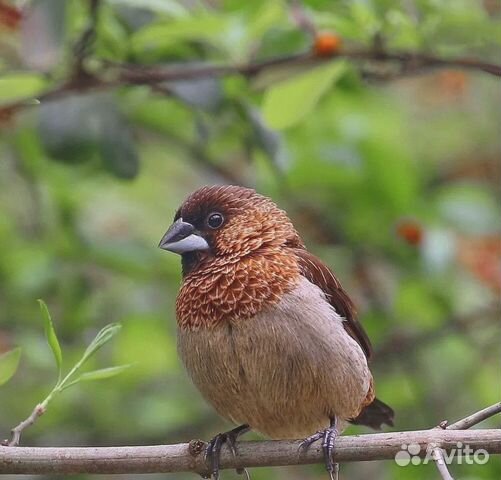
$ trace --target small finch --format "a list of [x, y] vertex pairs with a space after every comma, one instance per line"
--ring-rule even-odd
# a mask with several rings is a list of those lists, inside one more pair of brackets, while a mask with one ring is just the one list
[[270, 200], [251, 189], [235, 186], [210, 186], [201, 188], [190, 195], [175, 214], [174, 222], [160, 241], [159, 248], [180, 254], [182, 259], [183, 282], [176, 302], [178, 352], [194, 384], [220, 415], [239, 426], [230, 431], [216, 435], [209, 443], [206, 452], [214, 478], [218, 478], [221, 446], [225, 442], [234, 453], [236, 437], [251, 429], [273, 439], [305, 438], [302, 444], [304, 448], [321, 439], [327, 469], [331, 477], [338, 474], [332, 459], [335, 437], [350, 423], [366, 425], [379, 430], [383, 424], [393, 425], [393, 410], [375, 397], [374, 382], [368, 363], [371, 353], [370, 341], [355, 315], [353, 303], [329, 268], [307, 250], [286, 213]]

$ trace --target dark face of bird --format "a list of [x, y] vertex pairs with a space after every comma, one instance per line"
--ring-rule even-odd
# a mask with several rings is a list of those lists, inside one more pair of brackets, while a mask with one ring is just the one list
[[269, 199], [256, 193], [254, 190], [236, 186], [213, 186], [201, 188], [190, 195], [176, 213], [173, 223], [160, 241], [159, 247], [181, 255], [183, 260], [183, 271], [186, 275], [202, 263], [207, 264], [212, 259], [234, 261], [253, 252], [275, 246], [301, 244], [300, 239], [285, 212], [281, 210]]

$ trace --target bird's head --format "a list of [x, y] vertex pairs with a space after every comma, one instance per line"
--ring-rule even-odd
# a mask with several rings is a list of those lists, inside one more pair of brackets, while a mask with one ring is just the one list
[[301, 241], [286, 213], [277, 207], [270, 199], [258, 194], [254, 190], [238, 186], [206, 186], [192, 193], [184, 202], [175, 214], [174, 221], [161, 240], [158, 247], [182, 255], [184, 272], [188, 273], [194, 269], [202, 262], [212, 259], [234, 261], [260, 250], [289, 245], [293, 246], [300, 245]]

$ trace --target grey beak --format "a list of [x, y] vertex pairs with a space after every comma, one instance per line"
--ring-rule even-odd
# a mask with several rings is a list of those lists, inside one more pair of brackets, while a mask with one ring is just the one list
[[162, 238], [159, 244], [159, 248], [176, 253], [181, 254], [193, 251], [201, 251], [209, 249], [209, 245], [205, 239], [195, 233], [195, 229], [193, 225], [184, 221], [180, 218], [172, 224]]

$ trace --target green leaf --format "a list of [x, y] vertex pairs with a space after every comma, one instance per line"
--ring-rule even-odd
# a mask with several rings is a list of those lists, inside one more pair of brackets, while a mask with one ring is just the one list
[[345, 63], [340, 61], [316, 68], [306, 73], [283, 82], [267, 90], [264, 97], [263, 106], [263, 115], [266, 122], [271, 128], [284, 129], [292, 126], [296, 124], [315, 107], [321, 98], [338, 78], [342, 75], [345, 70]]
[[0, 355], [0, 385], [4, 384], [13, 376], [17, 369], [19, 363], [21, 352], [21, 348], [17, 347]]
[[103, 116], [103, 123], [98, 142], [98, 149], [104, 167], [114, 175], [119, 178], [126, 179], [132, 179], [138, 174], [139, 168], [139, 159], [133, 139], [131, 130], [126, 120], [117, 109], [110, 108], [109, 112]]
[[84, 373], [75, 381], [89, 381], [107, 379], [115, 376], [130, 368], [132, 364], [123, 365], [105, 368]]
[[126, 365], [115, 366], [96, 370], [84, 373], [79, 377], [78, 381], [87, 381], [100, 380], [110, 378], [115, 376], [130, 368], [133, 364], [124, 364]]
[[53, 353], [56, 363], [58, 370], [58, 379], [61, 380], [62, 366], [62, 353], [61, 349], [53, 324], [49, 311], [46, 304], [43, 300], [39, 299], [38, 302], [39, 302], [40, 308], [44, 321], [46, 339]]
[[173, 46], [181, 42], [197, 41], [212, 42], [217, 41], [218, 38], [223, 38], [224, 33], [228, 27], [228, 21], [224, 16], [220, 15], [203, 14], [198, 16], [184, 17], [151, 23], [134, 33], [131, 38], [131, 45], [134, 52], [139, 55], [150, 50], [160, 48], [168, 49]]
[[0, 78], [0, 104], [7, 103], [27, 97], [31, 97], [41, 92], [45, 88], [47, 83], [41, 75], [24, 73], [19, 73], [17, 74], [11, 74], [1, 77]]
[[102, 130], [102, 118], [110, 106], [109, 98], [105, 95], [93, 94], [81, 95], [63, 98], [42, 104], [39, 109], [38, 126], [40, 139], [45, 150], [55, 160], [69, 164], [77, 164], [90, 160], [95, 152], [97, 140]]
[[287, 15], [284, 1], [278, 0], [280, 1], [266, 2], [261, 6], [253, 17], [249, 24], [247, 34], [250, 40], [261, 40], [267, 31], [271, 29], [276, 29], [279, 25], [287, 23]]
[[118, 366], [105, 368], [87, 372], [81, 375], [73, 381], [64, 385], [62, 389], [63, 391], [70, 387], [82, 381], [90, 381], [107, 379], [118, 375], [132, 366], [132, 364], [126, 364]]
[[87, 348], [84, 353], [82, 359], [82, 364], [86, 361], [98, 350], [115, 336], [121, 329], [121, 325], [117, 323], [113, 323], [106, 326], [99, 332], [91, 343]]
[[137, 10], [142, 9], [174, 16], [174, 17], [187, 15], [188, 9], [178, 1], [172, 0], [109, 0], [109, 3], [114, 6], [123, 7], [127, 7], [137, 9]]

